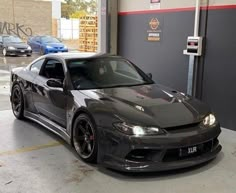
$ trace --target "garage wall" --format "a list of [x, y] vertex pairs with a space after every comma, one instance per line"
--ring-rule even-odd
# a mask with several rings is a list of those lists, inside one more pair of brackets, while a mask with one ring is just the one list
[[35, 0], [1, 0], [0, 7], [0, 33], [9, 34], [14, 34], [18, 35], [22, 38], [26, 38], [34, 34], [51, 34], [52, 28], [52, 2], [47, 1]]
[[[119, 0], [119, 6], [120, 10], [119, 15], [119, 37], [118, 46], [119, 54], [128, 58], [139, 65], [146, 72], [152, 72], [155, 81], [173, 88], [186, 92], [187, 85], [188, 65], [188, 56], [183, 55], [183, 50], [185, 49], [187, 36], [193, 35], [195, 0], [161, 0], [161, 9], [155, 10], [150, 10], [150, 0], [144, 0], [140, 1], [136, 0]], [[202, 1], [201, 24], [201, 33], [207, 39], [205, 57], [200, 58], [199, 65], [203, 76], [199, 77], [198, 94], [199, 98], [208, 103], [219, 118], [224, 127], [236, 130], [236, 114], [234, 110], [236, 108], [236, 104], [233, 99], [236, 97], [236, 89], [231, 87], [232, 82], [236, 82], [235, 70], [235, 52], [236, 41], [235, 37], [236, 31], [236, 0], [210, 0], [208, 9], [206, 6], [207, 1]], [[160, 31], [160, 42], [151, 42], [147, 41], [147, 31], [151, 29], [149, 24], [152, 18], [157, 18], [160, 23], [158, 28]]]
[[[119, 54], [126, 57], [138, 65], [146, 72], [151, 72], [153, 75], [153, 79], [158, 82], [182, 91], [186, 91], [187, 86], [188, 58], [182, 54], [184, 49], [187, 36], [193, 33], [193, 27], [194, 12], [180, 12], [174, 13], [151, 13], [141, 14], [119, 15], [119, 37], [118, 46]], [[157, 18], [160, 23], [160, 42], [151, 42], [147, 41], [147, 32], [150, 28], [149, 23], [152, 18]]]

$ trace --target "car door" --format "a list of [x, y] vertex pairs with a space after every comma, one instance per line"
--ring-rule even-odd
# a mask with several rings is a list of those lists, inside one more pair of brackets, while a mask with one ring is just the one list
[[33, 37], [29, 38], [27, 43], [31, 46], [32, 51], [35, 52], [36, 51], [35, 46], [35, 38], [37, 37]]
[[55, 80], [59, 81], [63, 83], [65, 76], [63, 64], [63, 62], [56, 59], [50, 58], [48, 58], [44, 63], [41, 70], [39, 74], [35, 79], [33, 85], [34, 83], [34, 88], [33, 99], [35, 106], [39, 114], [40, 114], [56, 123], [65, 128], [66, 126], [66, 111], [67, 97], [63, 89], [64, 88], [54, 88], [47, 85], [47, 81], [50, 79], [51, 80]]
[[22, 80], [22, 85], [23, 83], [25, 94], [24, 92], [25, 102], [25, 110], [35, 113], [36, 111], [33, 100], [32, 94], [35, 90], [33, 83], [35, 78], [39, 75], [40, 69], [41, 69], [43, 64], [45, 60], [45, 59], [41, 58], [43, 59], [38, 59], [31, 64], [28, 68], [25, 74], [24, 75], [24, 80]]
[[41, 46], [41, 40], [39, 36], [36, 36], [33, 40], [33, 45], [35, 53], [36, 52], [40, 52]]

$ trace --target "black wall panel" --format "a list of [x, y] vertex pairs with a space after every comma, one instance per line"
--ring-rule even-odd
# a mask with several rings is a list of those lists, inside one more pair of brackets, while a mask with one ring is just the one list
[[223, 127], [229, 128], [235, 130], [236, 130], [236, 9], [229, 9], [227, 10], [213, 10], [209, 11], [208, 15], [207, 28], [207, 39], [205, 60], [202, 92], [203, 94], [203, 101], [207, 102], [212, 108], [214, 110], [221, 121]]
[[[151, 14], [129, 15], [119, 16], [119, 42], [118, 46], [119, 54], [126, 57], [138, 65], [146, 72], [151, 72], [155, 81], [161, 84], [186, 92], [187, 85], [188, 63], [188, 57], [183, 55], [183, 49], [185, 49], [187, 36], [193, 34], [194, 18], [194, 11], [188, 11], [186, 12], [167, 13]], [[152, 18], [157, 18], [160, 22], [161, 38], [160, 42], [147, 42], [147, 32], [150, 28], [149, 23]]]

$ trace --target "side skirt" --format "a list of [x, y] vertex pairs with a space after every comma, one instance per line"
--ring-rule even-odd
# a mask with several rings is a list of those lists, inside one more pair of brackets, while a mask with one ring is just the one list
[[25, 111], [24, 114], [25, 117], [37, 123], [54, 133], [64, 139], [67, 143], [71, 144], [70, 136], [66, 133], [65, 129], [52, 121], [41, 115], [32, 113], [28, 111]]

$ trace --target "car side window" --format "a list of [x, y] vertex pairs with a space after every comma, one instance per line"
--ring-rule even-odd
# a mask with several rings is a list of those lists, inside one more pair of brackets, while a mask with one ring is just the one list
[[4, 41], [3, 40], [1, 35], [0, 38], [0, 42]]
[[62, 81], [64, 80], [65, 74], [64, 76], [64, 71], [62, 63], [54, 59], [51, 59], [49, 60], [45, 63], [43, 68], [41, 72], [40, 71], [40, 75], [48, 79], [58, 79]]
[[40, 74], [39, 73], [43, 64], [45, 60], [44, 59], [40, 59], [42, 60], [39, 60], [33, 64], [31, 65], [30, 70], [32, 72], [36, 74]]

